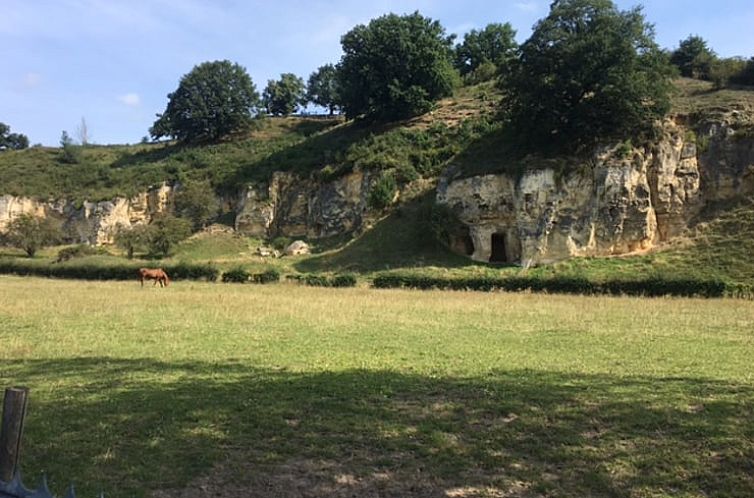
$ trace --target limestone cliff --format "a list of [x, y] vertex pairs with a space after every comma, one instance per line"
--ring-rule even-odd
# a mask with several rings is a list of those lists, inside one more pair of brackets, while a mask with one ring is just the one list
[[[508, 262], [528, 265], [555, 261], [577, 256], [622, 254], [647, 249], [681, 234], [693, 219], [708, 202], [728, 199], [754, 192], [754, 139], [741, 137], [736, 114], [731, 114], [715, 122], [701, 123], [696, 134], [670, 120], [664, 124], [662, 136], [653, 144], [640, 148], [613, 147], [601, 150], [590, 159], [569, 169], [570, 173], [563, 176], [551, 168], [527, 170], [520, 178], [503, 173], [463, 178], [451, 167], [440, 180], [437, 192], [437, 201], [450, 207], [461, 221], [461, 229], [449, 241], [452, 248], [478, 261]], [[696, 142], [705, 145], [702, 152]]]
[[74, 242], [94, 244], [108, 244], [113, 242], [113, 237], [119, 226], [127, 227], [150, 222], [153, 216], [167, 211], [171, 205], [174, 188], [164, 183], [132, 198], [116, 198], [110, 201], [88, 202], [78, 205], [66, 200], [46, 201], [8, 195], [0, 195], [0, 232], [3, 232], [10, 221], [21, 214], [28, 214], [54, 218], [61, 222], [68, 239]]

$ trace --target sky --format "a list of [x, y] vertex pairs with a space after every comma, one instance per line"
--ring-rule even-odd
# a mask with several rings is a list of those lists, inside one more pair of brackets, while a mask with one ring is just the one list
[[[550, 0], [273, 0], [0, 0], [0, 45], [3, 54], [0, 75], [0, 121], [9, 125], [12, 132], [26, 133], [31, 143], [58, 146], [63, 129], [75, 137], [83, 117], [86, 122], [91, 142], [101, 144], [138, 142], [167, 104], [167, 94], [176, 88], [180, 78], [200, 62], [227, 59], [246, 67], [260, 94], [268, 81], [288, 71], [307, 79], [309, 74], [324, 63], [337, 63], [341, 56], [340, 37], [356, 25], [387, 13], [409, 13], [416, 11], [441, 22], [449, 33], [463, 34], [493, 22], [511, 22], [521, 43], [530, 35], [533, 24], [548, 13]], [[659, 45], [671, 49], [690, 34], [701, 35], [720, 56], [754, 56], [754, 0], [647, 0], [643, 2], [616, 0], [622, 10], [642, 3], [647, 20], [655, 25]]]

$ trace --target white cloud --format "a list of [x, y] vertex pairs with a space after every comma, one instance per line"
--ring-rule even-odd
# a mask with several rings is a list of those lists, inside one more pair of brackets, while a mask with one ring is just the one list
[[128, 93], [117, 97], [118, 101], [119, 101], [125, 105], [131, 107], [138, 107], [141, 103], [141, 99], [139, 95], [135, 93]]
[[520, 2], [515, 3], [515, 7], [520, 10], [524, 12], [536, 12], [540, 10], [539, 2], [531, 0], [532, 1], [528, 1]]

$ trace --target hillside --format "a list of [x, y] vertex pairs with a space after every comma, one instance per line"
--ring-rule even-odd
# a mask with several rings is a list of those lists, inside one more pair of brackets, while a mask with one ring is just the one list
[[[358, 272], [369, 278], [374, 272], [399, 269], [454, 276], [517, 274], [580, 276], [595, 280], [617, 277], [688, 276], [744, 284], [754, 283], [754, 264], [749, 256], [754, 249], [750, 234], [754, 232], [754, 207], [748, 199], [733, 198], [724, 202], [711, 202], [688, 223], [689, 227], [666, 242], [649, 250], [619, 256], [578, 258], [525, 270], [518, 267], [474, 262], [450, 252], [434, 238], [431, 218], [436, 179], [450, 164], [464, 176], [504, 172], [518, 174], [527, 169], [568, 167], [569, 158], [521, 158], [503, 153], [506, 138], [500, 126], [493, 123], [492, 117], [500, 97], [491, 84], [461, 89], [455, 97], [442, 101], [432, 113], [407, 121], [379, 127], [333, 120], [295, 117], [260, 120], [252, 131], [224, 143], [186, 148], [171, 144], [148, 144], [128, 146], [94, 146], [82, 148], [80, 164], [60, 164], [58, 148], [39, 148], [0, 154], [0, 194], [82, 201], [133, 195], [158, 182], [209, 179], [224, 199], [235, 199], [245, 184], [269, 182], [273, 172], [288, 172], [326, 184], [358, 170], [393, 176], [402, 192], [399, 205], [387, 211], [369, 210], [353, 232], [310, 240], [313, 255], [278, 259], [257, 257], [256, 249], [272, 242], [262, 234], [252, 236], [199, 234], [182, 244], [169, 262], [211, 262], [223, 269], [241, 266], [254, 270], [277, 266], [284, 274]], [[736, 137], [746, 134], [754, 117], [754, 92], [750, 89], [713, 90], [709, 83], [686, 79], [678, 80], [673, 104], [677, 123], [701, 123], [734, 113], [737, 120]], [[89, 257], [91, 264], [106, 265], [120, 261], [118, 249], [108, 249], [114, 255]], [[700, 153], [709, 155], [708, 144], [692, 136]], [[294, 204], [282, 206], [294, 212], [302, 194], [293, 191]], [[41, 261], [54, 259], [56, 248], [42, 252]], [[288, 241], [302, 236], [282, 233]], [[11, 256], [17, 253], [7, 249], [3, 254]]]

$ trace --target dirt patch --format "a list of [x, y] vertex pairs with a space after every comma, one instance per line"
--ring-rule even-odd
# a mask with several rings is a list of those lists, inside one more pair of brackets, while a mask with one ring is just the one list
[[434, 498], [438, 497], [471, 498], [486, 498], [533, 497], [528, 483], [514, 481], [504, 489], [486, 484], [469, 483], [465, 485], [441, 480], [426, 475], [419, 469], [408, 471], [363, 470], [356, 473], [344, 463], [324, 460], [315, 461], [299, 459], [272, 466], [240, 465], [236, 462], [216, 466], [210, 474], [197, 479], [184, 488], [158, 490], [152, 494], [152, 498], [246, 497], [253, 498], [375, 498], [398, 497]]

